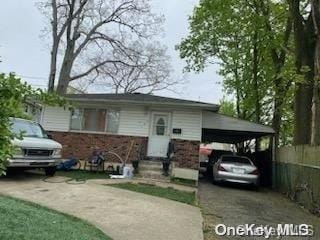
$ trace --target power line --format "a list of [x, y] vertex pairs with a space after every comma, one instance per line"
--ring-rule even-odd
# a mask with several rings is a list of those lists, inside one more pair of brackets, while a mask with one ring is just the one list
[[45, 77], [38, 77], [32, 76], [20, 75], [18, 74], [16, 75], [22, 78], [32, 79], [47, 80]]
[[[23, 80], [26, 79], [42, 80], [48, 80], [44, 77], [36, 76], [23, 75], [14, 73], [15, 75]], [[36, 87], [47, 87], [47, 83], [42, 83], [44, 84], [38, 83], [33, 83], [28, 81], [24, 81], [26, 82], [30, 85]], [[7, 74], [9, 74], [8, 72]]]
[[31, 76], [18, 74], [14, 72], [9, 72], [11, 73], [5, 73], [8, 74], [12, 73], [21, 78], [33, 79], [46, 80], [48, 79], [45, 77], [35, 76]]

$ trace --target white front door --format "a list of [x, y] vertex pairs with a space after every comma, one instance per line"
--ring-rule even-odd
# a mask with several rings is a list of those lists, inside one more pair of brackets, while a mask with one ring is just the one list
[[151, 122], [149, 138], [148, 145], [148, 156], [153, 157], [166, 157], [167, 153], [168, 146], [170, 139], [170, 114], [168, 113], [154, 112], [151, 115]]

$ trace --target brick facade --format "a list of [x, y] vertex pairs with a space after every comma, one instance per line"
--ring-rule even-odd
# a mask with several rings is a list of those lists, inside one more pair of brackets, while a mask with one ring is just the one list
[[[148, 138], [146, 137], [129, 136], [105, 134], [84, 133], [66, 132], [50, 132], [54, 140], [62, 144], [63, 148], [62, 157], [67, 158], [73, 155], [80, 159], [88, 158], [91, 154], [95, 147], [102, 150], [107, 150], [115, 152], [120, 155], [122, 159], [125, 159], [132, 140], [134, 144], [127, 162], [130, 162], [135, 159], [145, 158], [147, 152]], [[199, 169], [199, 152], [200, 142], [188, 140], [172, 139], [175, 153], [173, 159], [176, 167], [194, 169]], [[119, 162], [119, 159], [110, 155], [108, 161], [115, 162]], [[141, 157], [139, 157], [140, 151], [141, 153]]]
[[[102, 150], [107, 150], [115, 152], [120, 155], [122, 159], [125, 159], [132, 141], [134, 142], [128, 161], [129, 162], [135, 159], [139, 159], [139, 155], [141, 150], [141, 157], [144, 158], [146, 154], [148, 139], [147, 137], [124, 136], [122, 135], [99, 134], [89, 133], [59, 132], [58, 132], [51, 132], [53, 139], [62, 144], [63, 148], [62, 157], [67, 158], [72, 154], [80, 159], [84, 159], [90, 156], [95, 147]], [[120, 162], [118, 158], [108, 155], [109, 158], [108, 161], [115, 162]]]
[[175, 163], [176, 167], [193, 169], [198, 170], [199, 168], [199, 155], [200, 141], [184, 140], [177, 139], [173, 139], [171, 140], [174, 145], [174, 155], [173, 160]]

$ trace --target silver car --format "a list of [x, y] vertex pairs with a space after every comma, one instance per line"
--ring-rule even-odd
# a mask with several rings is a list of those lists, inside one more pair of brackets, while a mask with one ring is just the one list
[[257, 186], [259, 185], [259, 172], [257, 168], [249, 158], [240, 156], [228, 155], [222, 155], [219, 159], [213, 166], [213, 181], [216, 182], [223, 182], [221, 181], [232, 182], [250, 184]]

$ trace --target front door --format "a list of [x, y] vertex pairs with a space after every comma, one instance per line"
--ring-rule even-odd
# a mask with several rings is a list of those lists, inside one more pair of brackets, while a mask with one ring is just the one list
[[148, 156], [153, 157], [166, 157], [167, 153], [168, 146], [170, 139], [170, 113], [165, 113], [155, 112], [151, 114], [151, 124], [149, 137], [148, 148]]

